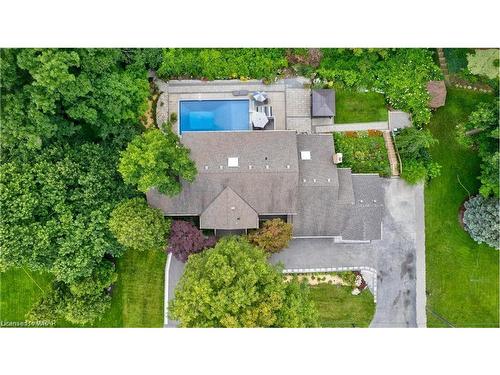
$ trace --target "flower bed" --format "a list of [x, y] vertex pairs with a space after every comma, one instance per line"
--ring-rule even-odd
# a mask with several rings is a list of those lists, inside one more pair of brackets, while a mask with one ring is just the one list
[[343, 154], [343, 162], [338, 166], [342, 167], [351, 168], [353, 173], [377, 173], [385, 177], [390, 176], [390, 166], [384, 140], [380, 132], [374, 131], [364, 132], [356, 132], [334, 133], [335, 151]]

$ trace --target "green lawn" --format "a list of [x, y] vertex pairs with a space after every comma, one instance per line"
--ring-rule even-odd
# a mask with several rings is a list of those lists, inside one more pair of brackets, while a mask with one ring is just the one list
[[343, 286], [327, 284], [320, 284], [315, 286], [311, 286], [311, 297], [315, 304], [319, 312], [320, 324], [323, 327], [344, 327], [348, 328], [355, 327], [368, 327], [373, 317], [375, 310], [375, 304], [373, 300], [373, 296], [367, 287], [359, 296], [353, 296], [351, 292], [353, 288], [349, 286]]
[[0, 321], [7, 322], [12, 322], [23, 321], [26, 314], [30, 308], [50, 286], [52, 278], [51, 274], [45, 273], [32, 272], [22, 269], [15, 269], [0, 273]]
[[[475, 153], [460, 146], [455, 139], [455, 125], [465, 119], [479, 101], [491, 100], [492, 96], [455, 89], [449, 89], [446, 105], [434, 114], [429, 128], [440, 143], [430, 150], [434, 160], [442, 165], [441, 176], [432, 180], [425, 191], [426, 243], [427, 303], [428, 310], [433, 311], [457, 327], [499, 327], [499, 252], [485, 245], [477, 245], [460, 226], [457, 219], [459, 207], [468, 194], [459, 184], [457, 176], [465, 187], [473, 194], [478, 192], [479, 159]], [[428, 311], [428, 327], [442, 327], [448, 325]]]
[[364, 122], [387, 121], [388, 117], [388, 111], [385, 104], [385, 100], [382, 94], [371, 92], [362, 93], [354, 91], [344, 90], [336, 90], [336, 110], [335, 123], [339, 124], [348, 123]]
[[335, 151], [343, 154], [343, 161], [340, 167], [351, 168], [353, 173], [378, 173], [382, 176], [390, 176], [390, 166], [384, 140], [382, 136], [377, 134], [369, 135], [368, 132], [347, 132], [343, 133], [334, 133], [334, 137]]
[[[118, 280], [113, 290], [113, 296], [111, 308], [106, 313], [101, 320], [90, 326], [95, 327], [163, 327], [164, 270], [166, 255], [162, 252], [149, 252], [140, 253], [132, 251], [127, 251], [117, 264]], [[48, 290], [52, 276], [47, 273], [42, 273], [29, 272], [29, 276], [22, 268], [0, 273], [0, 321], [23, 321], [26, 314], [43, 293], [42, 290]], [[63, 327], [70, 327], [75, 326], [65, 321], [59, 321], [56, 326]]]

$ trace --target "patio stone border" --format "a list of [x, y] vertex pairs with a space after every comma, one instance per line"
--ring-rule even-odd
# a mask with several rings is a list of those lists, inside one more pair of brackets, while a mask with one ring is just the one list
[[358, 267], [338, 267], [316, 268], [295, 268], [285, 269], [281, 272], [284, 274], [291, 274], [314, 273], [337, 272], [354, 271], [367, 271], [372, 272], [373, 276], [372, 283], [373, 281], [373, 290], [374, 302], [377, 303], [377, 272], [374, 268], [365, 266]]

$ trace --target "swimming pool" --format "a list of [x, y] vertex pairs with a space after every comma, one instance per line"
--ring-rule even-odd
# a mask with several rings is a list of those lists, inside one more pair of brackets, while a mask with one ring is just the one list
[[249, 111], [249, 99], [238, 99], [230, 100], [183, 100], [179, 101], [179, 110], [180, 116], [179, 130], [180, 134], [189, 131], [233, 131], [250, 130]]

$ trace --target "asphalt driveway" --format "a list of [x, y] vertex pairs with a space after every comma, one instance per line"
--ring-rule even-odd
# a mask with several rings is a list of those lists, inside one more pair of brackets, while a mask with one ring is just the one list
[[[271, 262], [276, 263], [280, 262], [287, 268], [367, 267], [371, 267], [377, 270], [377, 304], [374, 318], [370, 327], [417, 327], [417, 319], [416, 277], [417, 243], [423, 241], [423, 206], [423, 190], [422, 186], [411, 187], [399, 179], [385, 179], [383, 183], [385, 204], [385, 210], [383, 219], [382, 240], [366, 244], [344, 244], [336, 243], [331, 239], [293, 239], [288, 249], [272, 256]], [[419, 272], [420, 276], [425, 278], [425, 272]], [[418, 243], [419, 247], [423, 249], [423, 243]], [[422, 307], [418, 306], [421, 314]]]

